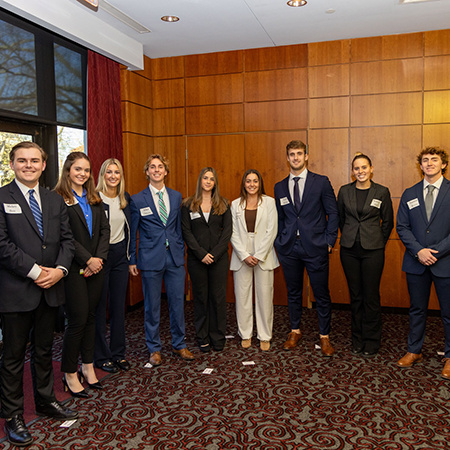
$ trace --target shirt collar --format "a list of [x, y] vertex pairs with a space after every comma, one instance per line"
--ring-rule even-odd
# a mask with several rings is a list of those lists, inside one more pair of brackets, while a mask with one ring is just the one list
[[299, 175], [295, 175], [291, 172], [290, 171], [289, 181], [292, 181], [294, 177], [298, 177], [302, 179], [306, 179], [308, 171], [305, 167], [305, 170]]
[[149, 188], [153, 196], [154, 195], [159, 195], [159, 192], [165, 193], [165, 185], [162, 186], [164, 187], [160, 190], [157, 190], [153, 185], [149, 184]]
[[[442, 174], [441, 176], [434, 184], [433, 182], [432, 184], [435, 188], [439, 190], [442, 184], [444, 176], [443, 178]], [[423, 182], [423, 188], [424, 190], [427, 189], [428, 185], [430, 185], [431, 183], [429, 183], [424, 177]]]
[[30, 189], [34, 189], [36, 194], [39, 196], [39, 183], [35, 183], [37, 184], [35, 186], [31, 188], [18, 181], [16, 178], [15, 180], [14, 180], [24, 196], [26, 196], [28, 193]]

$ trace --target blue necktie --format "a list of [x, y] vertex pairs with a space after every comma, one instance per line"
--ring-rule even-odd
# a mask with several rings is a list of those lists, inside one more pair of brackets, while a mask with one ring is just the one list
[[30, 189], [29, 192], [29, 201], [30, 207], [36, 222], [37, 226], [42, 237], [43, 237], [43, 220], [42, 213], [41, 211], [38, 203], [34, 196], [34, 189]]

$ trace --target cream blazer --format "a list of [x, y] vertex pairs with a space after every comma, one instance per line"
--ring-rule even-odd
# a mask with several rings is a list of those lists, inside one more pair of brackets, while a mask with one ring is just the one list
[[[263, 195], [257, 210], [254, 237], [255, 253], [253, 256], [259, 259], [259, 265], [262, 270], [272, 270], [279, 266], [279, 262], [273, 244], [277, 235], [278, 219], [275, 201], [274, 198]], [[245, 204], [240, 205], [240, 197], [232, 202], [231, 207], [233, 229], [232, 233], [231, 242], [233, 249], [230, 266], [230, 270], [235, 271], [241, 269], [244, 259], [251, 255], [247, 249], [248, 233], [245, 218]]]

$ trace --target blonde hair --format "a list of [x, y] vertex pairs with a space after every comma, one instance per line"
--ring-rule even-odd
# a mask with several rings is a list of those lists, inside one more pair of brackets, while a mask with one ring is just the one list
[[96, 190], [98, 192], [100, 192], [106, 195], [108, 188], [105, 181], [105, 175], [110, 165], [116, 165], [119, 170], [120, 174], [120, 181], [117, 187], [117, 195], [119, 198], [120, 204], [120, 208], [123, 209], [127, 206], [128, 203], [125, 197], [125, 186], [124, 173], [123, 168], [119, 160], [115, 158], [109, 158], [103, 162], [99, 172], [98, 180]]

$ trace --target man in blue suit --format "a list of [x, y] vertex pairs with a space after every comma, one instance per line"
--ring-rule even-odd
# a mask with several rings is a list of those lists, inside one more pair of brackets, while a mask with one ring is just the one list
[[328, 287], [329, 264], [328, 255], [336, 241], [338, 232], [338, 213], [336, 199], [329, 178], [307, 171], [308, 154], [306, 146], [302, 141], [294, 140], [286, 144], [287, 157], [290, 167], [290, 175], [275, 185], [275, 196], [278, 213], [278, 234], [274, 244], [282, 266], [288, 291], [288, 302], [291, 330], [283, 347], [288, 350], [296, 347], [301, 338], [300, 325], [302, 310], [303, 273], [306, 267], [317, 306], [321, 351], [324, 356], [331, 357], [334, 351], [329, 339], [331, 319], [331, 300]]
[[450, 182], [443, 176], [448, 166], [448, 154], [440, 148], [427, 147], [416, 157], [424, 175], [424, 179], [412, 187], [405, 190], [400, 201], [397, 217], [397, 232], [406, 249], [404, 256], [402, 270], [406, 272], [407, 281], [410, 298], [410, 325], [407, 352], [397, 363], [400, 367], [409, 367], [422, 360], [422, 347], [424, 342], [427, 311], [431, 287], [433, 282], [439, 300], [445, 335], [445, 356], [447, 360], [441, 376], [450, 380], [450, 190]]
[[[150, 353], [150, 363], [154, 366], [161, 365], [161, 343], [159, 331], [162, 280], [164, 280], [168, 301], [172, 339], [172, 351], [185, 360], [192, 360], [195, 356], [186, 348], [185, 339], [184, 303], [185, 271], [184, 265], [185, 261], [184, 255], [185, 249], [181, 228], [181, 193], [165, 187], [164, 180], [169, 171], [168, 162], [164, 156], [155, 153], [148, 158], [144, 168], [149, 184], [148, 188], [131, 197], [130, 207], [131, 211], [130, 272], [134, 276], [138, 275], [138, 268], [141, 272], [144, 296], [145, 312], [145, 329], [146, 343]], [[137, 253], [137, 235], [139, 231], [139, 249]]]

